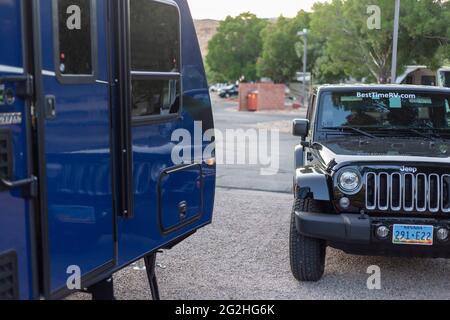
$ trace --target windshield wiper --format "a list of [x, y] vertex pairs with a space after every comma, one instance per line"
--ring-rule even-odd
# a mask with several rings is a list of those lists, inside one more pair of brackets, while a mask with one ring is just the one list
[[378, 137], [359, 128], [348, 126], [343, 126], [339, 127], [326, 127], [322, 129], [328, 130], [332, 130], [349, 131], [353, 131], [362, 135], [373, 139], [377, 139]]
[[435, 128], [431, 125], [430, 124], [426, 124], [426, 125], [433, 133], [438, 139], [440, 139], [443, 137], [438, 133], [439, 131], [439, 129]]
[[434, 128], [430, 126], [428, 127], [427, 125], [427, 128], [422, 128], [400, 127], [380, 128], [381, 131], [389, 132], [394, 134], [400, 132], [404, 132], [404, 134], [406, 134], [405, 132], [409, 132], [430, 140], [432, 141], [436, 141], [438, 139], [442, 139], [442, 135], [438, 134], [439, 129]]
[[[422, 128], [402, 127], [393, 127], [389, 128], [388, 132], [403, 131], [410, 132], [422, 137], [423, 137], [432, 141], [435, 141], [438, 137], [440, 140], [441, 136], [437, 133], [437, 129], [427, 125], [427, 128]], [[421, 131], [424, 130], [426, 131]], [[432, 133], [429, 132], [431, 131]]]
[[400, 131], [402, 130], [405, 130], [416, 134], [430, 140], [435, 141], [436, 139], [433, 135], [425, 133], [426, 132], [420, 132], [419, 130], [412, 128], [400, 128], [396, 129]]

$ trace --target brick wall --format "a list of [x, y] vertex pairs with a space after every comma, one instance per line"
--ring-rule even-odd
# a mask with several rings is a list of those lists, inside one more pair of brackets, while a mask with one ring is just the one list
[[242, 83], [239, 87], [239, 111], [248, 111], [247, 97], [250, 92], [254, 91], [258, 91], [258, 100], [257, 102], [258, 110], [281, 110], [285, 109], [285, 87], [283, 84], [263, 83], [250, 84], [246, 83]]

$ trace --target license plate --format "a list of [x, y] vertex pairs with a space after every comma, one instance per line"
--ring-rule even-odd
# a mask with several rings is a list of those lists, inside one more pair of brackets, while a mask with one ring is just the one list
[[393, 232], [393, 243], [399, 245], [413, 245], [432, 246], [434, 237], [434, 226], [409, 225], [394, 225]]

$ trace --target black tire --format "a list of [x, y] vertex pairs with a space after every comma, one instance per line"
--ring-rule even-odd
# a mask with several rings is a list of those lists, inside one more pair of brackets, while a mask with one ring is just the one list
[[295, 211], [324, 213], [327, 208], [319, 202], [309, 199], [296, 199], [292, 211], [290, 237], [290, 259], [291, 269], [294, 276], [298, 281], [307, 282], [316, 282], [321, 279], [325, 271], [326, 243], [324, 240], [316, 239], [304, 236], [298, 233], [295, 221]]

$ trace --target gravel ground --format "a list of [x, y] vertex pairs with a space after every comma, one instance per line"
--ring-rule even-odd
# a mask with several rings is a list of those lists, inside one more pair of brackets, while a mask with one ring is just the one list
[[[288, 254], [288, 233], [292, 196], [285, 194], [249, 191], [218, 189], [214, 223], [175, 248], [159, 256], [159, 262], [167, 268], [157, 270], [162, 299], [169, 300], [189, 299], [193, 300], [226, 299], [280, 299], [284, 300], [317, 299], [337, 300], [345, 299], [450, 299], [450, 281], [448, 275], [450, 264], [447, 260], [409, 259], [350, 256], [333, 249], [328, 249], [326, 273], [322, 281], [314, 284], [299, 283], [294, 280], [290, 272]], [[116, 275], [115, 280], [117, 299], [147, 299], [151, 297], [148, 287], [145, 271], [137, 271], [129, 268]], [[368, 291], [366, 284], [368, 277], [367, 268], [372, 265], [378, 265], [382, 272], [382, 290]], [[71, 298], [79, 299], [88, 298], [84, 295], [76, 295]]]

